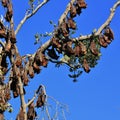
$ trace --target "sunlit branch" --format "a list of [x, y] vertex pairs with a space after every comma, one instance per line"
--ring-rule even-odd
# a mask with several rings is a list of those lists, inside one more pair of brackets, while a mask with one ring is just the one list
[[115, 9], [116, 10], [119, 5], [120, 7], [120, 1], [117, 1], [110, 10], [110, 14], [108, 18], [105, 22], [98, 30], [96, 34], [97, 34], [97, 35], [101, 33], [104, 28], [109, 25], [113, 18], [115, 13]]
[[26, 108], [27, 107], [36, 99], [37, 94], [35, 93], [33, 98], [26, 104]]
[[49, 1], [50, 0], [43, 0], [43, 2], [38, 5], [32, 12], [32, 13], [27, 14], [26, 12], [26, 14], [23, 19], [22, 19], [17, 27], [17, 29], [15, 31], [15, 36], [21, 28], [22, 26], [26, 21], [27, 20], [31, 17], [36, 14], [39, 9]]
[[[94, 36], [96, 36], [100, 35], [100, 34], [103, 30], [104, 28], [108, 26], [111, 22], [114, 16], [116, 10], [119, 5], [120, 7], [120, 0], [116, 2], [110, 10], [110, 14], [106, 21], [102, 24], [98, 30], [94, 33]], [[78, 41], [87, 39], [91, 38], [92, 35], [93, 37], [93, 34], [88, 34], [90, 35], [86, 35], [82, 36], [84, 35], [74, 38], [73, 37], [73, 41]]]
[[27, 119], [26, 112], [26, 105], [25, 101], [23, 88], [23, 84], [20, 77], [18, 77], [19, 85], [20, 94], [21, 104], [22, 110], [23, 108], [24, 116], [25, 120], [27, 120], [26, 117]]
[[71, 0], [67, 6], [65, 11], [61, 16], [59, 20], [59, 26], [61, 24], [66, 17], [70, 9], [70, 5], [74, 3], [76, 0]]
[[12, 16], [10, 23], [10, 28], [13, 29], [14, 27], [14, 21]]

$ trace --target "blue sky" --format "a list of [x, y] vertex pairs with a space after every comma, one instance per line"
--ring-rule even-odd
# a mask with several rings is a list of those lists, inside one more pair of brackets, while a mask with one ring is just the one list
[[[28, 92], [27, 98], [31, 98], [35, 90], [39, 84], [43, 84], [46, 86], [47, 94], [53, 97], [62, 103], [67, 104], [69, 108], [69, 113], [66, 113], [66, 119], [69, 120], [119, 120], [120, 118], [120, 69], [120, 55], [119, 51], [120, 47], [120, 6], [117, 10], [111, 25], [110, 25], [114, 32], [115, 38], [114, 40], [106, 49], [102, 48], [102, 54], [101, 58], [98, 62], [98, 65], [94, 68], [93, 68], [89, 74], [83, 73], [78, 79], [78, 83], [73, 83], [72, 80], [68, 76], [69, 71], [67, 66], [62, 66], [59, 68], [55, 68], [55, 65], [50, 63], [47, 68], [43, 68], [42, 72], [33, 79], [31, 80], [29, 86], [25, 88]], [[39, 46], [40, 45], [34, 45], [34, 34], [38, 33], [42, 33], [49, 32], [53, 31], [53, 26], [49, 24], [50, 19], [57, 24], [59, 18], [64, 11], [69, 0], [50, 0], [47, 5], [40, 9], [38, 13], [26, 22], [19, 32], [17, 36], [17, 44], [21, 55], [28, 53], [34, 53]], [[87, 9], [83, 10], [81, 15], [76, 18], [77, 23], [78, 27], [78, 31], [76, 31], [76, 36], [83, 34], [83, 35], [88, 34], [92, 32], [94, 28], [98, 29], [105, 21], [109, 15], [110, 9], [116, 1], [116, 0], [101, 0], [97, 0], [93, 2], [89, 0], [86, 0], [87, 5]], [[28, 6], [28, 2], [24, 0], [13, 0], [14, 11], [14, 15], [15, 29], [23, 17]], [[16, 99], [14, 102], [10, 101], [13, 106], [14, 112], [16, 113], [19, 104], [17, 101], [20, 99]], [[15, 114], [6, 113], [8, 117], [15, 119]], [[43, 38], [43, 43], [47, 40]]]

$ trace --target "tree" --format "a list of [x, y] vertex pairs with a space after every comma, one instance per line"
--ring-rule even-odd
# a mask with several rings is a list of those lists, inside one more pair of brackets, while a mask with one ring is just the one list
[[[47, 68], [48, 62], [55, 63], [59, 68], [62, 64], [66, 64], [69, 68], [71, 73], [68, 77], [73, 78], [74, 83], [84, 70], [88, 74], [91, 68], [95, 67], [101, 55], [101, 48], [106, 47], [112, 42], [114, 38], [114, 34], [111, 28], [110, 24], [112, 19], [113, 19], [116, 8], [120, 5], [120, 1], [116, 2], [111, 9], [110, 14], [105, 22], [97, 29], [92, 31], [91, 34], [76, 36], [74, 35], [77, 30], [77, 25], [76, 18], [84, 12], [83, 9], [87, 8], [86, 2], [77, 0], [73, 0], [67, 5], [66, 9], [58, 20], [58, 24], [54, 24], [54, 22], [50, 21], [51, 27], [53, 24], [53, 32], [47, 32], [44, 34], [40, 34], [38, 33], [34, 35], [36, 39], [35, 44], [40, 44], [41, 39], [50, 39], [39, 46], [39, 47], [34, 53], [30, 54], [27, 53], [23, 55], [21, 55], [17, 46], [18, 41], [17, 36], [18, 32], [26, 21], [36, 14], [40, 8], [47, 4], [49, 5], [48, 0], [38, 1], [29, 1], [30, 8], [26, 12], [24, 17], [15, 29], [14, 23], [15, 25], [13, 17], [15, 13], [12, 1], [8, 0], [1, 0], [2, 6], [4, 10], [3, 13], [3, 17], [5, 14], [5, 18], [1, 18], [0, 24], [1, 28], [0, 32], [1, 42], [0, 40], [1, 47], [0, 51], [1, 55], [0, 62], [1, 66], [0, 70], [1, 90], [1, 118], [5, 110], [9, 108], [8, 100], [12, 97], [17, 98], [15, 97], [20, 97], [20, 103], [21, 101], [20, 109], [19, 113], [17, 117], [22, 119], [34, 119], [36, 116], [34, 108], [36, 107], [39, 108], [43, 106], [47, 101], [46, 95], [47, 97], [46, 91], [43, 85], [38, 85], [38, 88], [35, 93], [34, 97], [27, 102], [24, 97], [27, 94], [26, 89], [29, 85], [29, 81], [32, 82], [30, 79], [34, 78], [37, 74], [41, 73], [41, 69], [45, 67]], [[36, 104], [34, 106], [34, 100], [36, 100]], [[10, 94], [10, 90], [11, 92], [13, 95]], [[6, 80], [7, 76], [9, 78]]]

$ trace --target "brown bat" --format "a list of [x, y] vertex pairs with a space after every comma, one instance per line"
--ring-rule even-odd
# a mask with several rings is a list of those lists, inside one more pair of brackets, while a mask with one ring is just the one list
[[108, 44], [105, 40], [103, 35], [100, 35], [98, 39], [99, 39], [99, 43], [101, 46], [106, 48], [108, 45]]
[[78, 45], [76, 45], [74, 49], [74, 53], [76, 57], [79, 57], [81, 53], [81, 47]]
[[38, 97], [38, 99], [36, 103], [36, 105], [38, 108], [43, 106], [45, 103], [46, 97], [45, 93], [43, 89], [42, 88]]
[[28, 106], [27, 119], [30, 120], [34, 120], [37, 115], [37, 114], [34, 108], [34, 103], [33, 102]]
[[87, 5], [84, 0], [77, 0], [77, 4], [79, 8], [84, 8], [84, 10], [87, 6]]
[[83, 67], [85, 71], [85, 72], [89, 73], [90, 72], [90, 68], [86, 59], [84, 59], [83, 62]]
[[107, 36], [109, 40], [113, 40], [114, 38], [114, 34], [111, 28], [110, 27], [106, 27], [104, 32], [105, 33], [103, 34]]
[[9, 0], [2, 0], [2, 3], [3, 7], [7, 7], [8, 1]]
[[12, 41], [8, 40], [5, 45], [5, 50], [8, 54], [10, 52], [11, 46], [11, 42]]
[[96, 44], [93, 40], [90, 44], [90, 48], [91, 52], [95, 55], [98, 55], [99, 54], [98, 50], [96, 46]]
[[74, 30], [76, 29], [76, 23], [75, 22], [72, 18], [68, 18], [68, 27]]
[[70, 17], [72, 18], [76, 17], [77, 13], [76, 8], [75, 6], [71, 4], [70, 9]]
[[24, 120], [25, 118], [24, 117], [24, 113], [22, 109], [21, 109], [17, 116], [16, 120]]

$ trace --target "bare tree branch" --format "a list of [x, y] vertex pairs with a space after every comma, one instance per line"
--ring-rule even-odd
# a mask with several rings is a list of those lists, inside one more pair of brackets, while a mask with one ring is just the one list
[[[100, 27], [94, 34], [95, 35], [93, 36], [98, 36], [102, 31], [105, 27], [109, 25], [113, 18], [115, 13], [115, 10], [118, 9], [116, 8], [120, 6], [120, 0], [116, 2], [110, 10], [110, 14], [108, 18], [105, 22], [106, 23], [103, 23]], [[78, 41], [86, 39], [89, 39], [93, 34], [88, 34], [90, 35], [83, 35], [79, 37], [73, 38], [73, 41]]]
[[101, 33], [104, 28], [109, 25], [113, 18], [115, 13], [115, 9], [116, 10], [119, 5], [120, 7], [120, 0], [116, 2], [110, 10], [110, 14], [108, 18], [105, 22], [98, 30], [96, 34], [97, 34], [97, 35]]
[[21, 105], [22, 109], [24, 113], [24, 116], [25, 120], [27, 120], [26, 107], [25, 98], [24, 97], [23, 84], [20, 77], [18, 77], [19, 85], [20, 93]]
[[66, 120], [65, 113], [64, 112], [64, 108], [67, 112], [68, 110], [67, 111], [68, 107], [66, 104], [61, 103], [51, 96], [46, 96], [55, 102], [56, 106], [55, 110], [56, 110], [54, 115], [52, 119], [56, 119], [57, 118], [59, 113], [57, 112], [59, 112], [58, 109], [60, 108], [62, 113], [63, 119]]
[[49, 107], [45, 106], [46, 113], [48, 118], [48, 120], [52, 120], [51, 119], [48, 108]]
[[13, 29], [14, 27], [14, 21], [12, 16], [10, 23], [10, 28]]
[[15, 35], [16, 35], [22, 26], [26, 21], [28, 19], [34, 15], [35, 15], [35, 12], [36, 14], [38, 10], [50, 0], [43, 0], [43, 2], [38, 5], [32, 12], [33, 13], [27, 14], [26, 12], [26, 14], [17, 27], [17, 29], [15, 31]]
[[66, 120], [65, 113], [63, 109], [62, 110], [63, 119]]

